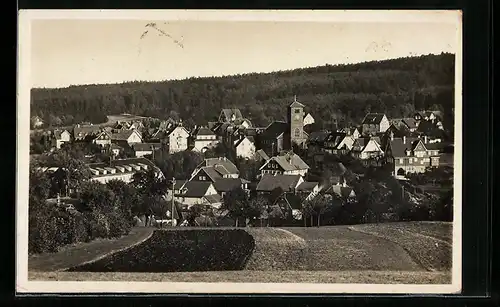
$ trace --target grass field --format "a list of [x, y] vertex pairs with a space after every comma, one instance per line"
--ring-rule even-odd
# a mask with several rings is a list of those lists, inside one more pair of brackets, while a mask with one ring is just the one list
[[[191, 281], [230, 282], [290, 282], [373, 283], [432, 283], [439, 284], [451, 282], [451, 223], [420, 223], [394, 223], [345, 226], [271, 228], [242, 228], [254, 238], [255, 246], [243, 270], [239, 271], [185, 272], [151, 273], [139, 272], [135, 273], [117, 272], [100, 273], [82, 272], [54, 272], [54, 268], [65, 268], [69, 262], [82, 261], [85, 257], [81, 255], [75, 258], [79, 250], [57, 254], [52, 257], [52, 264], [48, 256], [45, 261], [36, 260], [36, 256], [30, 259], [30, 279], [45, 280], [117, 280], [168, 281], [187, 282]], [[88, 259], [92, 248], [87, 248]], [[136, 234], [135, 243], [139, 239]]]

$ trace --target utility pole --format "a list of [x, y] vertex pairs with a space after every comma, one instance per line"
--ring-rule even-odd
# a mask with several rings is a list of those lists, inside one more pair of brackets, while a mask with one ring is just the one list
[[173, 177], [172, 182], [172, 208], [171, 215], [172, 227], [174, 227], [174, 212], [175, 200], [174, 202], [175, 186], [176, 181], [175, 177]]

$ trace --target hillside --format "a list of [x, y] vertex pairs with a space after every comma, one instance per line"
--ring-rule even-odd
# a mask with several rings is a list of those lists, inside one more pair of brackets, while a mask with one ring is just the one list
[[328, 65], [268, 73], [257, 73], [220, 77], [196, 78], [158, 82], [133, 82], [120, 84], [75, 86], [59, 89], [32, 89], [31, 102], [32, 116], [38, 115], [47, 123], [55, 126], [75, 124], [84, 121], [99, 123], [106, 121], [106, 115], [125, 113], [162, 118], [179, 117], [188, 123], [203, 124], [215, 119], [222, 108], [236, 107], [242, 110], [243, 114], [259, 126], [267, 125], [271, 120], [285, 119], [284, 107], [290, 103], [290, 99], [295, 95], [304, 103], [320, 125], [327, 125], [335, 118], [341, 123], [359, 122], [367, 112], [385, 112], [391, 117], [409, 116], [415, 109], [437, 109], [445, 111], [444, 125], [450, 127], [452, 123], [451, 111], [453, 104], [454, 54], [441, 54], [344, 65]]

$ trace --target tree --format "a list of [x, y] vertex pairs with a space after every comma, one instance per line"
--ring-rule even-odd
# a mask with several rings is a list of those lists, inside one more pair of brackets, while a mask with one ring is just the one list
[[235, 226], [238, 227], [238, 223], [239, 219], [245, 217], [246, 210], [248, 210], [248, 202], [249, 202], [247, 193], [240, 187], [238, 187], [226, 193], [223, 198], [223, 203], [220, 209], [222, 211], [228, 211], [229, 216], [235, 220]]
[[140, 198], [138, 203], [134, 210], [135, 211], [142, 215], [143, 213], [146, 217], [146, 223], [148, 223], [150, 216], [153, 212], [152, 213], [153, 207], [158, 201], [162, 201], [158, 198], [166, 194], [168, 184], [166, 180], [161, 178], [158, 174], [154, 169], [149, 169], [146, 171], [138, 172], [133, 175], [131, 184], [136, 190]]
[[131, 221], [134, 214], [137, 214], [136, 207], [140, 200], [138, 193], [134, 186], [128, 184], [121, 180], [109, 180], [106, 184], [109, 189], [114, 193], [117, 198], [117, 202], [120, 210], [125, 215], [127, 219]]
[[[243, 214], [246, 218], [251, 219], [261, 218], [263, 213], [266, 208], [268, 204], [268, 202], [266, 198], [260, 195], [257, 195], [249, 200], [247, 204], [247, 207], [244, 208], [244, 212]], [[261, 223], [262, 225], [262, 221], [261, 219]]]
[[196, 219], [202, 215], [202, 210], [201, 206], [195, 205], [190, 207], [186, 218], [190, 226], [197, 226]]
[[43, 201], [49, 197], [50, 189], [51, 185], [50, 180], [46, 174], [46, 173], [36, 169], [34, 165], [30, 166], [29, 189], [29, 196]]

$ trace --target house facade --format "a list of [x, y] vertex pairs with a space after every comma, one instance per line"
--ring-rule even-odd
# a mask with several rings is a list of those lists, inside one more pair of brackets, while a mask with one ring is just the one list
[[58, 149], [60, 149], [63, 144], [68, 143], [71, 141], [71, 133], [66, 130], [55, 130], [54, 133], [54, 146]]
[[193, 149], [200, 152], [204, 152], [209, 149], [214, 147], [221, 142], [219, 140], [216, 134], [211, 130], [206, 127], [201, 127], [196, 129], [191, 137], [193, 141]]
[[188, 144], [189, 132], [182, 126], [177, 126], [168, 133], [167, 136], [169, 152], [172, 153], [187, 150], [188, 146]]
[[390, 123], [386, 115], [382, 113], [368, 113], [363, 120], [362, 125], [362, 134], [365, 135], [375, 135], [380, 133], [384, 133], [389, 127]]
[[315, 123], [315, 121], [311, 114], [309, 112], [304, 118], [303, 122], [304, 126], [310, 125]]
[[235, 142], [234, 146], [235, 148], [236, 156], [239, 157], [247, 159], [254, 159], [256, 154], [256, 147], [254, 143], [253, 138], [245, 136]]
[[439, 150], [436, 143], [429, 144], [425, 144], [422, 139], [408, 139], [404, 137], [402, 138], [393, 138], [388, 145], [387, 155], [392, 158], [388, 161], [393, 163], [394, 169], [393, 174], [397, 177], [403, 177], [410, 173], [424, 173], [428, 167], [438, 167], [440, 159]]
[[267, 160], [260, 168], [261, 176], [268, 174], [273, 175], [296, 175], [305, 176], [309, 170], [309, 166], [296, 154], [292, 152], [284, 152]]
[[111, 133], [110, 133], [107, 131], [104, 130], [95, 136], [95, 138], [91, 142], [102, 147], [111, 145], [112, 141]]
[[151, 169], [155, 170], [156, 173], [159, 178], [163, 178], [163, 174], [150, 160], [143, 158], [133, 158], [129, 159], [118, 159], [109, 161], [109, 163], [95, 163], [87, 164], [91, 172], [91, 180], [102, 183], [106, 183], [112, 180], [120, 180], [129, 183], [132, 181], [134, 174]]

